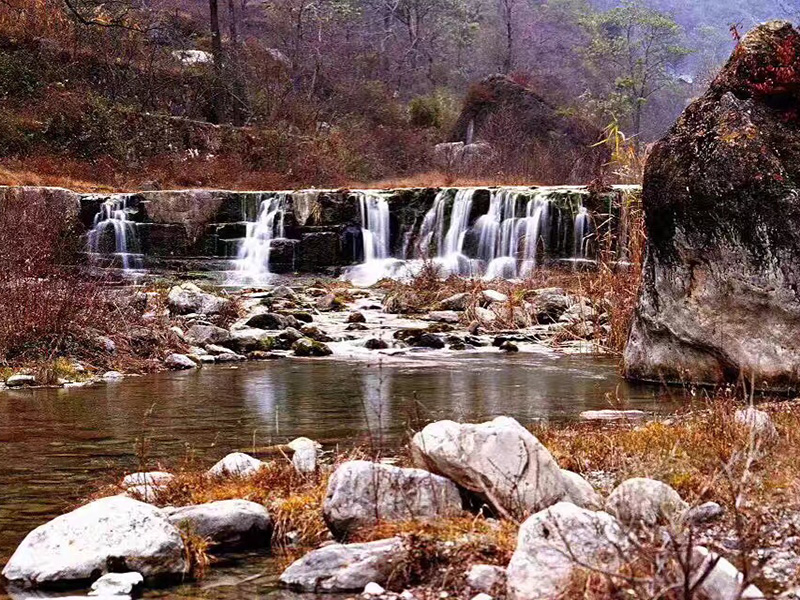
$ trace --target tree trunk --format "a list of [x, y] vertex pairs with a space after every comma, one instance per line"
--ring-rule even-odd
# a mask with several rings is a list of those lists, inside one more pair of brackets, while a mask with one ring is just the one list
[[213, 94], [210, 121], [213, 123], [220, 123], [224, 117], [225, 94], [223, 82], [223, 65], [224, 59], [223, 54], [218, 9], [218, 0], [209, 0], [211, 37], [213, 61], [215, 76], [215, 82]]
[[245, 113], [247, 109], [246, 92], [246, 88], [242, 78], [240, 58], [240, 51], [238, 33], [238, 18], [236, 13], [235, 0], [228, 0], [229, 26], [229, 31], [231, 44], [230, 59], [230, 71], [232, 91], [232, 116], [233, 124], [237, 126], [243, 125], [245, 120]]

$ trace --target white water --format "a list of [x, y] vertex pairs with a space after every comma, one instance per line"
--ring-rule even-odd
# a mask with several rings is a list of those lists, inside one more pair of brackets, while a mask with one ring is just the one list
[[94, 218], [93, 227], [87, 234], [88, 250], [91, 256], [96, 257], [108, 254], [101, 252], [104, 234], [109, 228], [113, 228], [114, 238], [114, 249], [113, 256], [119, 257], [122, 264], [123, 269], [127, 271], [141, 268], [142, 258], [136, 233], [135, 225], [128, 218], [129, 209], [127, 195], [111, 196], [100, 205], [100, 209]]
[[578, 259], [583, 259], [587, 257], [587, 251], [591, 229], [590, 216], [585, 206], [580, 206], [574, 220], [574, 227], [573, 258]]
[[248, 222], [246, 226], [246, 236], [238, 250], [236, 265], [236, 274], [234, 278], [240, 283], [257, 284], [266, 282], [270, 277], [269, 264], [272, 240], [285, 237], [285, 216], [287, 193], [277, 193], [267, 197], [260, 202], [257, 219], [255, 222]]
[[362, 226], [363, 254], [365, 263], [389, 258], [391, 254], [390, 245], [390, 220], [389, 207], [386, 198], [377, 192], [360, 191], [354, 193], [358, 199]]

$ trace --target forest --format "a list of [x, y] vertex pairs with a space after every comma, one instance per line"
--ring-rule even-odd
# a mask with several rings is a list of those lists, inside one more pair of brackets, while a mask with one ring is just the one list
[[[485, 77], [501, 73], [543, 99], [556, 115], [574, 118], [590, 125], [596, 142], [607, 142], [614, 156], [611, 178], [636, 182], [647, 145], [662, 135], [692, 98], [702, 91], [729, 54], [741, 32], [768, 18], [795, 18], [799, 9], [794, 0], [714, 1], [688, 4], [672, 0], [611, 2], [582, 0], [210, 0], [6, 0], [0, 3], [0, 181], [7, 183], [53, 183], [86, 189], [190, 186], [252, 188], [354, 185], [385, 182], [444, 182], [458, 177], [439, 168], [431, 151], [437, 143], [455, 141], [454, 127], [463, 103], [487, 94], [480, 86]], [[480, 134], [500, 158], [462, 175], [479, 181], [561, 183], [557, 156], [530, 161], [530, 155], [546, 153], [518, 130], [513, 112], [495, 117]]]

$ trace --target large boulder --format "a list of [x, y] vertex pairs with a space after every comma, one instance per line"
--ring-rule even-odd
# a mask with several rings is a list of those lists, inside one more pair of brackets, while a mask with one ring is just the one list
[[239, 452], [235, 452], [227, 455], [221, 459], [206, 472], [213, 477], [250, 477], [254, 475], [265, 466], [265, 463], [247, 454]]
[[150, 505], [122, 496], [114, 496], [97, 500], [39, 526], [27, 535], [11, 557], [2, 573], [10, 581], [35, 586], [42, 586], [85, 581], [109, 572], [134, 571], [148, 577], [185, 574], [188, 569], [184, 545], [180, 533], [161, 510]]
[[605, 508], [608, 512], [614, 515], [624, 524], [635, 527], [644, 526], [651, 526], [661, 523], [669, 524], [678, 522], [690, 507], [672, 487], [660, 481], [646, 478], [632, 478], [624, 481], [613, 490], [606, 501]]
[[247, 500], [233, 499], [204, 504], [164, 509], [173, 524], [202, 537], [210, 541], [216, 549], [221, 550], [243, 547], [270, 547], [273, 524], [267, 509], [261, 505]]
[[508, 597], [512, 600], [548, 600], [564, 597], [575, 571], [582, 568], [611, 572], [616, 571], [624, 562], [628, 542], [618, 522], [610, 515], [604, 512], [593, 512], [563, 501], [530, 517], [521, 525], [515, 551], [506, 571]]
[[373, 582], [383, 585], [406, 557], [408, 553], [402, 540], [397, 537], [373, 542], [346, 545], [332, 544], [312, 551], [290, 565], [280, 576], [280, 583], [295, 590], [305, 592], [343, 592], [362, 591], [367, 584]]
[[533, 434], [510, 417], [498, 417], [492, 421], [480, 424], [461, 424], [451, 421], [440, 421], [428, 425], [414, 436], [412, 443], [412, 453], [417, 464], [451, 479], [464, 488], [479, 495], [499, 512], [514, 515], [526, 515], [556, 503], [565, 496], [567, 490], [559, 467], [549, 452]]
[[323, 507], [324, 517], [332, 532], [339, 538], [344, 538], [362, 528], [373, 526], [382, 521], [433, 520], [458, 514], [462, 508], [460, 493], [457, 487], [452, 481], [424, 470], [403, 468], [360, 460], [346, 462], [340, 465], [330, 478]]
[[759, 389], [797, 389], [800, 385], [800, 252], [800, 118], [796, 109], [800, 99], [800, 70], [795, 68], [795, 57], [800, 55], [800, 33], [787, 22], [770, 22], [758, 26], [745, 36], [704, 96], [693, 102], [663, 139], [655, 145], [647, 161], [643, 184], [643, 204], [648, 235], [642, 290], [624, 357], [624, 372], [629, 379], [716, 384], [747, 378]]

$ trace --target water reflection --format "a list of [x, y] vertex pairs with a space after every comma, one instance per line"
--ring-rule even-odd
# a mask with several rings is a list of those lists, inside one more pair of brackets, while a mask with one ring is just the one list
[[[360, 362], [290, 360], [231, 367], [220, 366], [193, 372], [167, 373], [85, 388], [0, 392], [0, 564], [30, 529], [72, 506], [102, 481], [114, 479], [122, 470], [174, 465], [189, 449], [210, 463], [230, 451], [283, 441], [303, 435], [328, 443], [357, 444], [377, 441], [388, 444], [403, 438], [410, 426], [440, 418], [475, 420], [507, 413], [526, 423], [538, 418], [570, 418], [582, 410], [608, 407], [608, 395], [624, 398], [631, 407], [662, 411], [672, 407], [656, 399], [654, 387], [632, 387], [618, 380], [615, 361], [547, 355], [502, 356], [495, 354], [432, 360], [419, 355], [399, 364], [367, 364]], [[141, 465], [136, 451], [143, 436], [149, 440], [146, 461]]]

